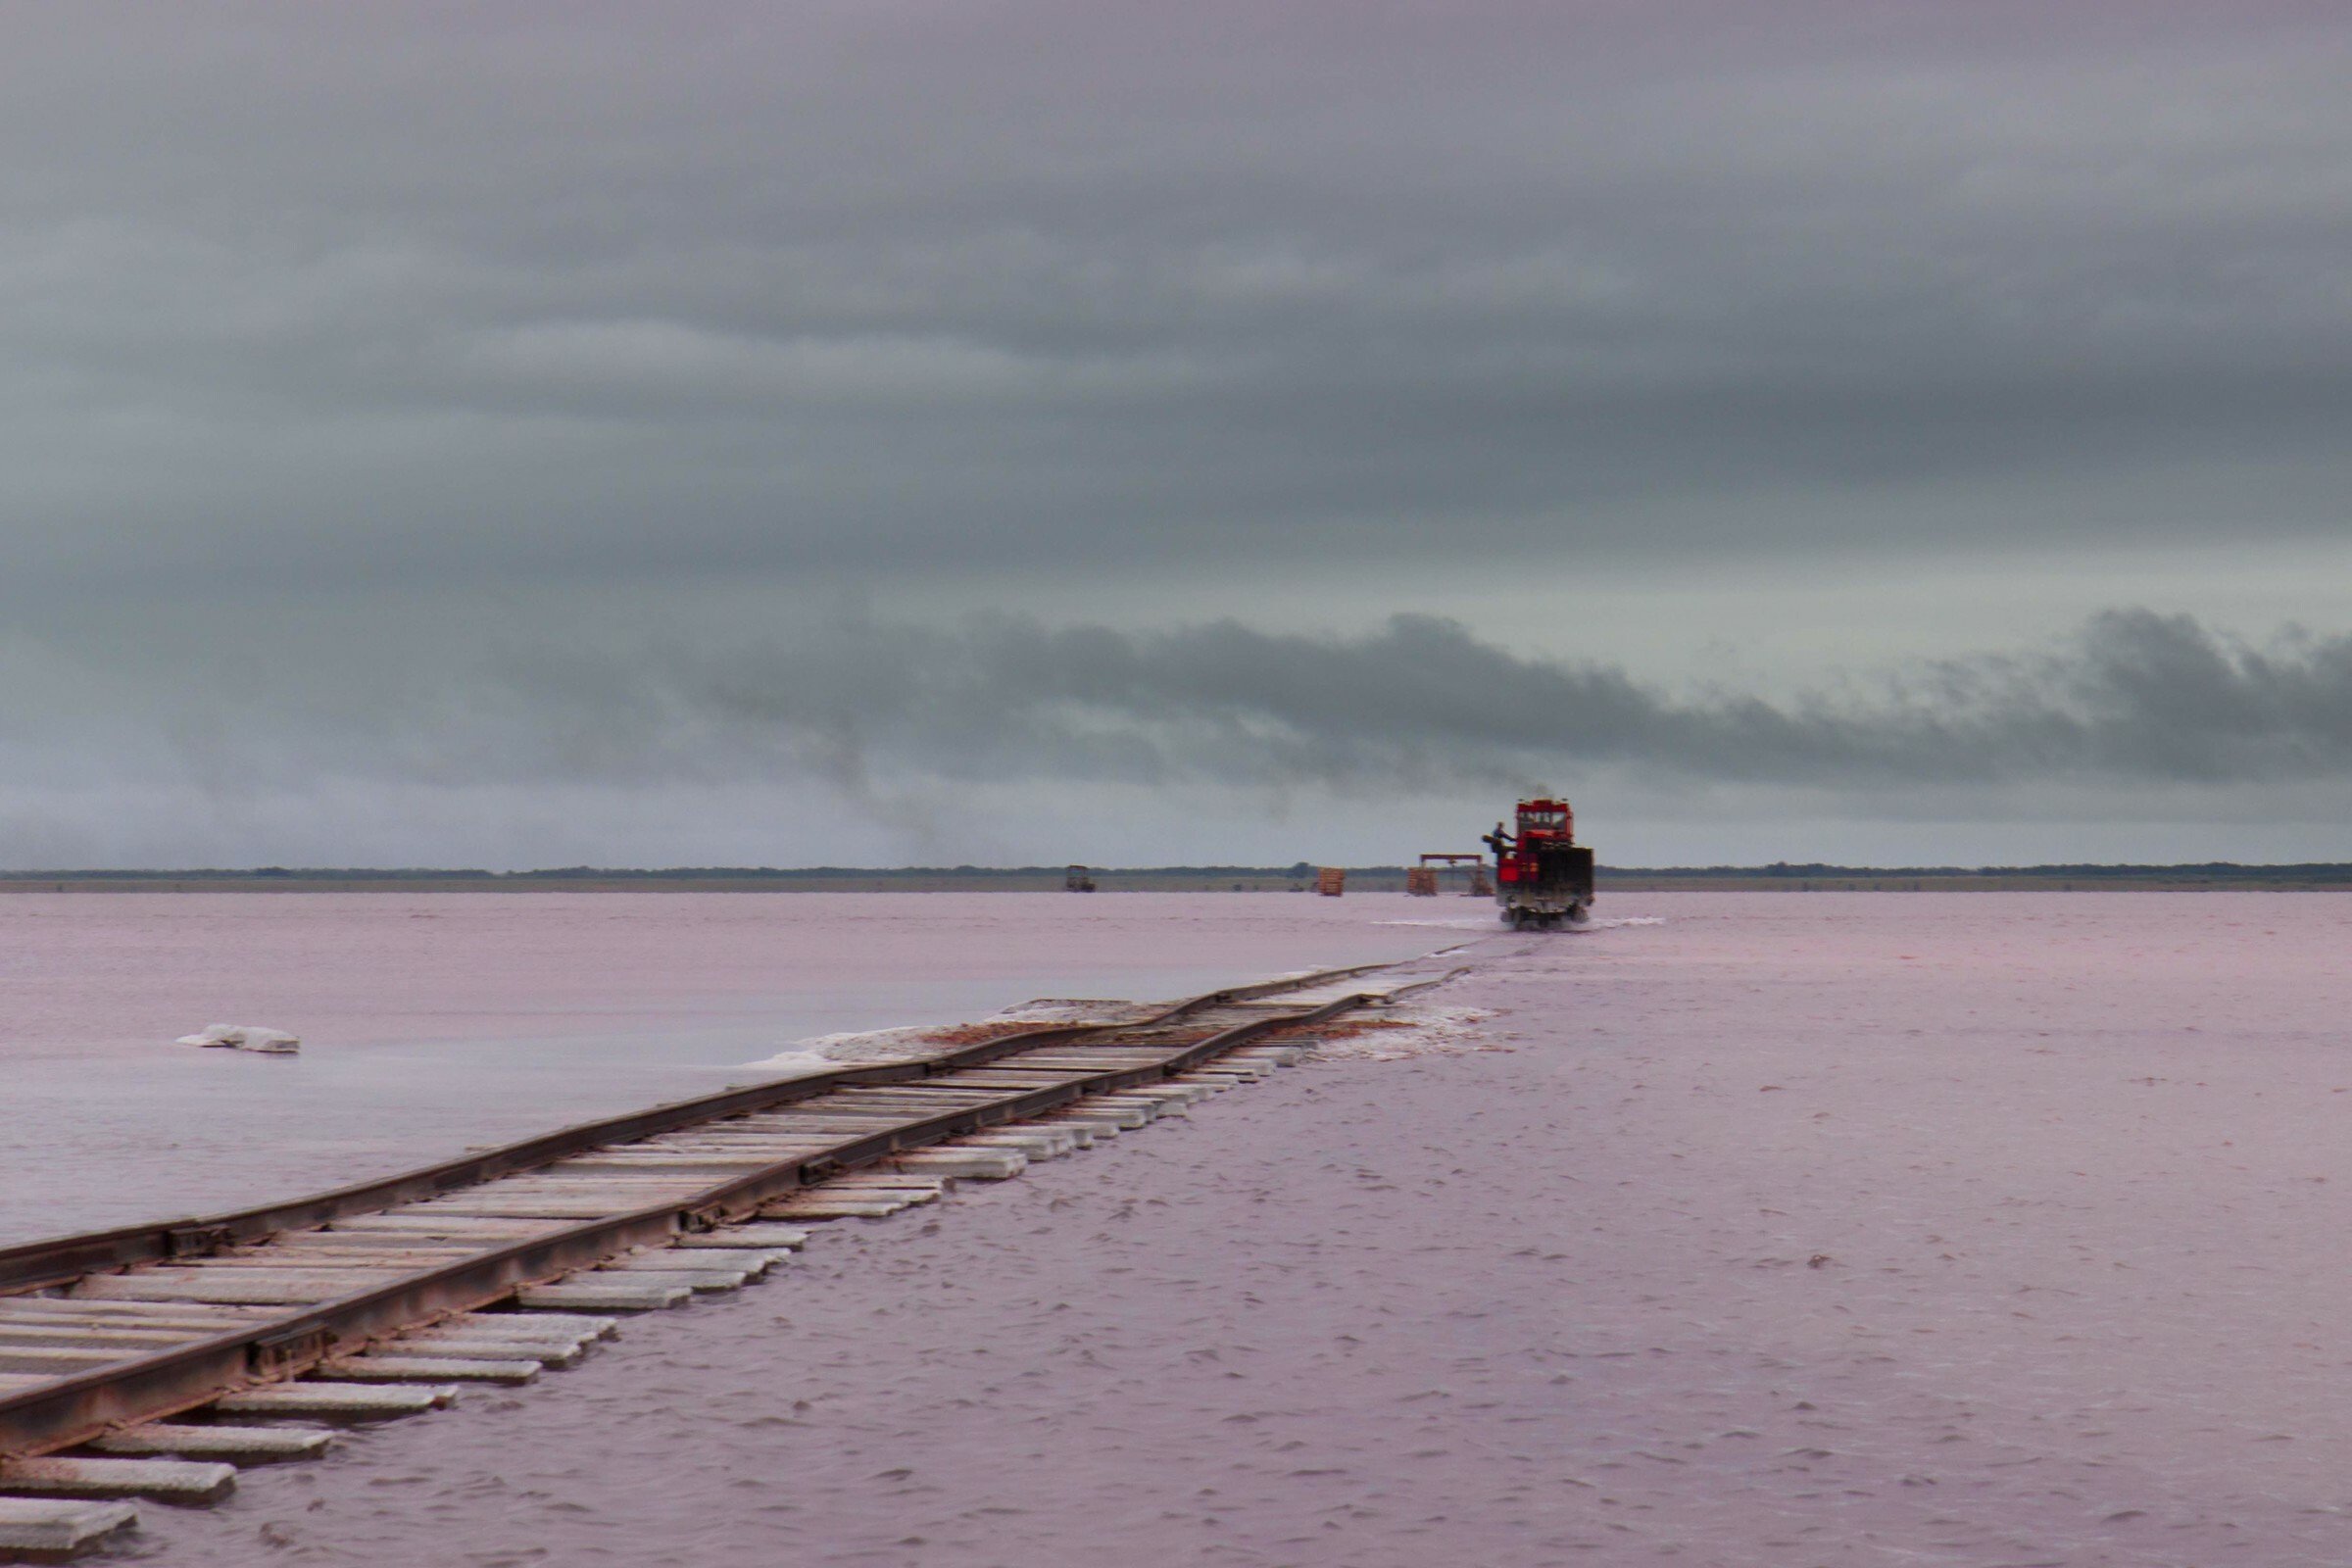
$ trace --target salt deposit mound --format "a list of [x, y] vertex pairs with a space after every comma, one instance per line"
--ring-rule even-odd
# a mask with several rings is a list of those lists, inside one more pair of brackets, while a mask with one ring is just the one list
[[177, 1038], [176, 1044], [201, 1047], [233, 1049], [262, 1054], [297, 1054], [300, 1048], [300, 1038], [290, 1033], [266, 1027], [214, 1024], [198, 1033]]

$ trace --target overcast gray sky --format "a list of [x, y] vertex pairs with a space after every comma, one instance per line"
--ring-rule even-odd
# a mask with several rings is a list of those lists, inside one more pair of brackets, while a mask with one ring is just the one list
[[0, 864], [1385, 860], [1470, 841], [1526, 782], [1565, 789], [1609, 861], [2352, 858], [2352, 17], [2336, 4], [2019, 3], [1076, 4], [121, 6], [77, 0], [0, 17]]

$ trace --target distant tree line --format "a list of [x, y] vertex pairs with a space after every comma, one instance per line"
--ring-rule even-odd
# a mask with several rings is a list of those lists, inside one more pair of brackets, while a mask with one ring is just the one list
[[[984, 866], [962, 864], [950, 867], [773, 866], [617, 867], [570, 866], [506, 872], [477, 868], [400, 867], [106, 868], [0, 870], [0, 880], [90, 882], [479, 882], [499, 884], [730, 881], [817, 882], [1010, 882], [1052, 879], [1057, 886], [1065, 866]], [[1601, 866], [1601, 881], [1801, 881], [2000, 879], [2309, 884], [2352, 884], [2352, 862], [2263, 864], [2218, 861], [2171, 864], [2054, 863], [2013, 866], [1853, 866], [1825, 862], [1662, 867]], [[1319, 862], [1301, 860], [1283, 867], [1218, 864], [1091, 868], [1097, 876], [1141, 881], [1200, 881], [1302, 882], [1312, 877]], [[1397, 865], [1348, 866], [1351, 874], [1369, 878], [1402, 877], [1408, 867]]]

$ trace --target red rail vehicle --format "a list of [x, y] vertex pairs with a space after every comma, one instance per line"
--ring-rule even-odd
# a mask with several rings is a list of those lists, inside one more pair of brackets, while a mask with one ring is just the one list
[[1495, 854], [1496, 898], [1501, 906], [1500, 918], [1519, 929], [1550, 929], [1587, 920], [1593, 898], [1594, 861], [1592, 849], [1574, 843], [1573, 810], [1565, 800], [1539, 798], [1518, 802], [1515, 835], [1501, 823], [1483, 840]]

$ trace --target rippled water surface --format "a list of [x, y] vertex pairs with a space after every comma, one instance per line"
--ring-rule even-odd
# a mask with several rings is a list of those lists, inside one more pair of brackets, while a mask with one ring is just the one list
[[[1286, 970], [1397, 957], [1472, 934], [1383, 922], [1430, 918], [1431, 901], [1273, 895], [875, 895], [650, 894], [0, 895], [0, 1242], [229, 1206], [355, 1180], [571, 1121], [766, 1076], [746, 1066], [810, 1035], [984, 1016], [1036, 996], [1174, 996]], [[300, 1057], [267, 1057], [174, 1046], [173, 1039], [218, 1021], [291, 1029], [306, 1041]]]
[[141, 1550], [169, 1563], [1034, 1565], [1131, 1563], [1535, 1568], [1564, 1563], [2302, 1565], [2352, 1562], [2352, 1336], [2344, 1307], [2352, 1219], [2352, 901], [2331, 896], [1620, 895], [1605, 911], [1638, 922], [1561, 937], [1494, 937], [1445, 1004], [1492, 1015], [1423, 1053], [1312, 1063], [1095, 1152], [889, 1221], [833, 1227], [778, 1281], [642, 1321], [573, 1372], [360, 1437], [327, 1464], [259, 1473], [227, 1508], [157, 1518]]

